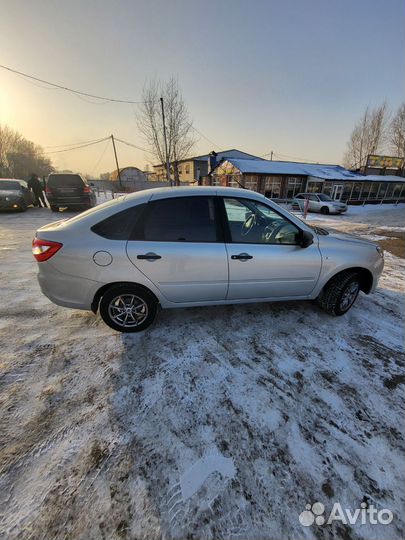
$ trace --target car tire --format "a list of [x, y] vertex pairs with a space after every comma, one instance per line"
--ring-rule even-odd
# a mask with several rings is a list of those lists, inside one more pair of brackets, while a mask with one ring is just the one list
[[350, 271], [345, 271], [337, 275], [328, 282], [316, 300], [317, 304], [325, 311], [331, 315], [336, 316], [344, 315], [352, 307], [356, 300], [360, 291], [360, 277], [356, 272]]
[[323, 206], [320, 211], [322, 214], [327, 215], [330, 213], [329, 208], [327, 206]]
[[24, 202], [22, 202], [19, 207], [18, 210], [20, 212], [26, 212], [28, 207], [26, 203]]
[[50, 205], [50, 208], [52, 212], [59, 212], [59, 207], [57, 206]]
[[139, 332], [144, 330], [152, 324], [156, 316], [157, 312], [158, 303], [154, 295], [147, 289], [143, 287], [131, 284], [123, 284], [114, 286], [106, 291], [101, 299], [99, 307], [100, 314], [104, 322], [111, 328], [117, 331], [127, 333]]

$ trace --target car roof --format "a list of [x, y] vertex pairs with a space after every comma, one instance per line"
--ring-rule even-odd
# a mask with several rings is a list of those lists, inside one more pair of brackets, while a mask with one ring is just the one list
[[140, 194], [149, 195], [151, 199], [181, 196], [214, 195], [219, 195], [231, 197], [246, 197], [258, 199], [263, 199], [264, 195], [251, 190], [240, 188], [234, 188], [218, 186], [182, 186], [180, 187], [168, 187], [154, 188], [126, 195], [124, 200], [129, 201], [134, 198], [138, 198]]
[[48, 177], [53, 176], [78, 176], [82, 177], [83, 176], [79, 173], [74, 173], [68, 172], [70, 173], [56, 172], [53, 172], [49, 173]]
[[13, 178], [0, 178], [0, 182], [3, 181], [11, 182], [15, 182], [19, 184], [21, 186], [27, 187], [27, 183], [25, 180]]

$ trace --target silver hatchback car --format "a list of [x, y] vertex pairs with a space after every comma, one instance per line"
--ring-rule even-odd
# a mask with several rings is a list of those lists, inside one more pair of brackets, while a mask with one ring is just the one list
[[120, 332], [137, 332], [149, 326], [155, 318], [158, 307], [169, 308], [252, 302], [317, 299], [319, 305], [332, 315], [342, 315], [350, 309], [361, 290], [367, 294], [373, 292], [383, 268], [383, 254], [377, 244], [344, 234], [331, 234], [322, 229], [313, 228], [260, 194], [248, 190], [216, 187], [189, 187], [152, 189], [121, 197], [98, 206], [69, 219], [46, 225], [38, 230], [33, 241], [33, 253], [38, 263], [38, 280], [43, 293], [54, 303], [71, 308], [98, 311], [107, 325]]

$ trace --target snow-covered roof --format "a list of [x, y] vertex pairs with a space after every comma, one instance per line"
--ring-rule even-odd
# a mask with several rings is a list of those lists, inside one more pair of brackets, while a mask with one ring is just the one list
[[[263, 159], [263, 158], [249, 154], [245, 152], [235, 149], [231, 149], [229, 150], [217, 152], [217, 160], [230, 158], [255, 160], [267, 161]], [[208, 161], [210, 155], [202, 155], [182, 160], [183, 161], [197, 160], [200, 161]]]
[[275, 175], [279, 174], [293, 176], [311, 176], [327, 180], [345, 180], [356, 179], [360, 175], [347, 170], [340, 166], [336, 165], [323, 165], [292, 162], [261, 160], [241, 159], [227, 158], [228, 161], [243, 173], [250, 174], [258, 174]]
[[403, 183], [405, 182], [405, 178], [394, 175], [362, 175], [361, 178], [362, 181], [366, 181], [385, 182], [390, 182]]
[[[226, 161], [230, 163], [235, 167], [243, 174], [285, 175], [292, 176], [306, 176], [316, 178], [323, 180], [358, 181], [398, 182], [400, 183], [405, 181], [405, 179], [397, 176], [389, 175], [385, 176], [379, 175], [370, 175], [366, 176], [348, 170], [338, 165], [312, 164], [295, 162], [275, 161], [266, 160], [262, 159], [258, 160], [246, 159], [237, 159], [227, 156]], [[222, 164], [218, 164], [213, 172], [215, 173], [216, 168]]]

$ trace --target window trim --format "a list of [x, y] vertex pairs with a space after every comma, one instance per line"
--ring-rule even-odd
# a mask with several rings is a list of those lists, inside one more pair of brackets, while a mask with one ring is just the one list
[[225, 243], [230, 244], [244, 244], [249, 245], [272, 246], [300, 246], [300, 242], [294, 243], [276, 243], [272, 244], [263, 242], [234, 242], [232, 239], [231, 230], [230, 232], [229, 222], [225, 206], [225, 202], [224, 199], [233, 199], [239, 201], [245, 201], [262, 204], [297, 228], [299, 236], [303, 234], [303, 230], [295, 223], [282, 214], [271, 206], [262, 201], [258, 201], [255, 199], [251, 199], [247, 197], [235, 197], [222, 195], [217, 198], [220, 198], [222, 202], [222, 217], [221, 221], [224, 229]]
[[[158, 242], [168, 244], [211, 244], [224, 243], [224, 234], [221, 219], [221, 214], [217, 199], [219, 198], [214, 195], [201, 195], [197, 194], [195, 195], [190, 195], [174, 197], [166, 197], [149, 200], [145, 205], [145, 207], [139, 218], [134, 225], [129, 238], [128, 241], [151, 242]], [[153, 204], [163, 201], [171, 200], [181, 200], [195, 198], [211, 199], [213, 201], [214, 209], [214, 221], [216, 232], [216, 241], [198, 241], [152, 240], [145, 240], [144, 233], [144, 224], [149, 215], [152, 210]]]

